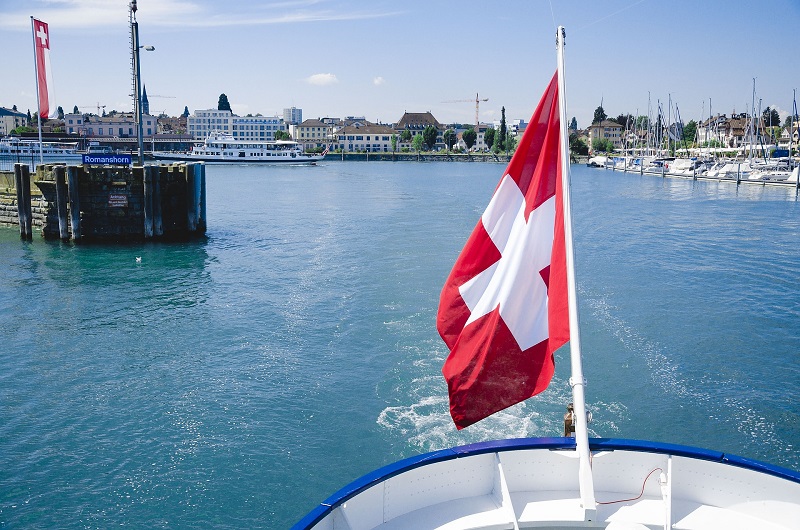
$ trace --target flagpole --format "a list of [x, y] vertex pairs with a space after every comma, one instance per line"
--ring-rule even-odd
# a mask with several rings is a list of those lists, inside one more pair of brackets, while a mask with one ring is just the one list
[[32, 35], [34, 56], [34, 69], [36, 80], [37, 115], [38, 132], [39, 142], [40, 165], [44, 164], [43, 163], [42, 131], [41, 122], [41, 109], [39, 89], [39, 76], [36, 49], [36, 35], [34, 17], [31, 16]]
[[570, 183], [570, 167], [568, 143], [564, 62], [564, 47], [565, 31], [563, 26], [559, 26], [557, 30], [558, 82], [560, 127], [561, 131], [560, 153], [562, 178], [562, 195], [564, 219], [568, 295], [571, 362], [571, 373], [570, 384], [572, 388], [576, 447], [579, 458], [579, 482], [581, 501], [586, 522], [595, 519], [596, 510], [588, 437], [587, 418], [584, 393], [585, 382], [582, 369], [580, 342], [580, 331], [577, 302], [572, 225]]

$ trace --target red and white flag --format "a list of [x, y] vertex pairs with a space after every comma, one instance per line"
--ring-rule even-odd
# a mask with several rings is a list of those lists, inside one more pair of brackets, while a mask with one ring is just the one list
[[55, 112], [56, 107], [55, 103], [53, 79], [50, 58], [50, 39], [48, 25], [36, 19], [32, 18], [38, 91], [38, 96], [39, 114], [42, 119], [46, 119], [52, 116]]
[[558, 82], [556, 73], [544, 94], [489, 204], [458, 258], [441, 294], [436, 327], [451, 352], [441, 369], [448, 385], [451, 415], [459, 430], [543, 391], [548, 385], [554, 372], [553, 352], [569, 340], [569, 324], [562, 191]]

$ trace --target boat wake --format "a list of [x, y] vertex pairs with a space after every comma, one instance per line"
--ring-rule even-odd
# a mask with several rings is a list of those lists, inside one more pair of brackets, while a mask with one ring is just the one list
[[[786, 453], [780, 456], [774, 455], [774, 448], [751, 457], [777, 462], [781, 465], [796, 467], [800, 462], [800, 458], [793, 447], [782, 442], [776, 424], [763, 416], [749, 401], [757, 397], [744, 395], [738, 390], [742, 386], [736, 380], [710, 369], [698, 380], [682, 375], [688, 373], [677, 355], [684, 355], [688, 352], [670, 352], [663, 345], [649, 338], [620, 317], [615, 307], [603, 296], [583, 296], [594, 318], [619, 342], [630, 357], [638, 356], [645, 362], [651, 383], [671, 397], [669, 402], [678, 404], [679, 411], [654, 411], [665, 415], [662, 420], [665, 426], [679, 417], [702, 426], [695, 441], [689, 441], [700, 445], [712, 445], [720, 449], [741, 454], [745, 452], [745, 447], [725, 446], [719, 443], [708, 443], [708, 432], [718, 436], [720, 431], [736, 431], [744, 435], [751, 442], [750, 449], [786, 447]], [[609, 411], [608, 418], [618, 417], [620, 423], [626, 420], [616, 411]], [[599, 430], [604, 437], [608, 435], [595, 425], [595, 430]], [[629, 435], [629, 437], [645, 437], [642, 435]], [[676, 443], [680, 440], [664, 440]]]

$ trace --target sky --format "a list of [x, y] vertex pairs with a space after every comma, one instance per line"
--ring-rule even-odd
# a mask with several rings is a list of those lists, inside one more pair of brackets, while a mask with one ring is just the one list
[[[140, 45], [156, 46], [153, 52], [142, 51], [141, 76], [149, 98], [151, 114], [179, 115], [184, 110], [216, 108], [220, 93], [226, 94], [235, 114], [282, 115], [284, 107], [302, 108], [304, 118], [362, 116], [371, 121], [393, 124], [406, 112], [431, 112], [442, 123], [474, 123], [476, 95], [480, 100], [480, 122], [499, 120], [504, 106], [507, 120], [529, 119], [556, 68], [555, 32], [558, 25], [566, 27], [565, 67], [568, 116], [586, 128], [601, 102], [607, 115], [656, 113], [659, 101], [666, 114], [669, 101], [686, 122], [718, 113], [745, 112], [751, 110], [755, 78], [755, 108], [777, 108], [783, 119], [792, 109], [794, 91], [800, 84], [798, 32], [800, 25], [800, 0], [669, 0], [400, 0], [280, 0], [276, 1], [138, 0]], [[36, 111], [31, 15], [49, 24], [56, 102], [68, 113], [76, 105], [84, 112], [133, 109], [128, 0], [0, 0], [0, 106]]]

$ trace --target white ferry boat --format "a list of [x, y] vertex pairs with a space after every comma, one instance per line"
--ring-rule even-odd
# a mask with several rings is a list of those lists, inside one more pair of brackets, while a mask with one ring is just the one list
[[154, 158], [161, 160], [199, 161], [210, 163], [277, 163], [300, 164], [312, 164], [323, 159], [328, 151], [318, 154], [312, 154], [304, 152], [302, 145], [295, 141], [288, 140], [258, 141], [237, 139], [229, 134], [211, 133], [205, 141], [194, 146], [191, 151], [182, 153], [170, 152], [153, 152]]
[[[494, 403], [526, 383], [518, 375], [526, 369], [536, 378], [533, 352], [517, 368], [512, 357], [524, 348], [517, 337], [526, 338], [524, 324], [516, 316], [534, 320], [543, 297], [514, 298], [521, 303], [496, 317], [479, 316], [465, 324], [466, 315], [482, 310], [474, 289], [490, 291], [492, 307], [498, 308], [518, 292], [507, 286], [525, 290], [535, 275], [522, 262], [526, 260], [548, 269], [548, 297], [564, 287], [549, 258], [543, 258], [550, 241], [543, 234], [556, 225], [551, 252], [556, 255], [556, 238], [565, 237], [566, 287], [568, 286], [572, 403], [565, 416], [565, 438], [509, 439], [452, 448], [413, 457], [371, 472], [322, 502], [293, 527], [293, 530], [518, 530], [523, 528], [559, 529], [665, 530], [800, 529], [800, 472], [710, 450], [645, 441], [588, 438], [576, 292], [574, 280], [566, 110], [563, 100], [563, 28], [559, 28], [558, 95], [548, 90], [442, 294], [449, 340], [456, 341], [450, 356], [466, 341], [473, 353], [459, 349], [459, 364], [443, 371], [449, 386], [463, 382], [456, 406], [459, 414], [479, 413], [458, 427], [464, 427], [497, 409]], [[495, 342], [493, 322], [509, 320], [518, 332]], [[527, 135], [560, 127], [560, 145]], [[564, 324], [562, 301], [558, 293], [552, 306], [556, 331]], [[553, 109], [556, 96], [559, 100], [559, 119], [543, 118], [540, 109]], [[564, 236], [558, 235], [556, 202], [563, 208]], [[508, 251], [519, 270], [496, 265]], [[481, 248], [491, 248], [486, 270], [472, 265], [482, 260]], [[542, 244], [523, 258], [511, 245], [527, 249]], [[543, 331], [544, 340], [523, 351], [532, 352], [552, 336]], [[528, 199], [540, 200], [527, 215]], [[456, 339], [449, 335], [453, 329], [467, 331]], [[483, 359], [492, 356], [499, 361], [491, 367]], [[547, 165], [559, 158], [561, 170]], [[543, 164], [525, 159], [527, 152]]]
[[40, 142], [36, 140], [23, 139], [16, 137], [0, 138], [0, 164], [9, 165], [16, 163], [22, 163], [29, 164], [32, 169], [41, 162], [46, 163], [81, 163], [82, 155], [78, 152], [77, 143], [51, 142]]

